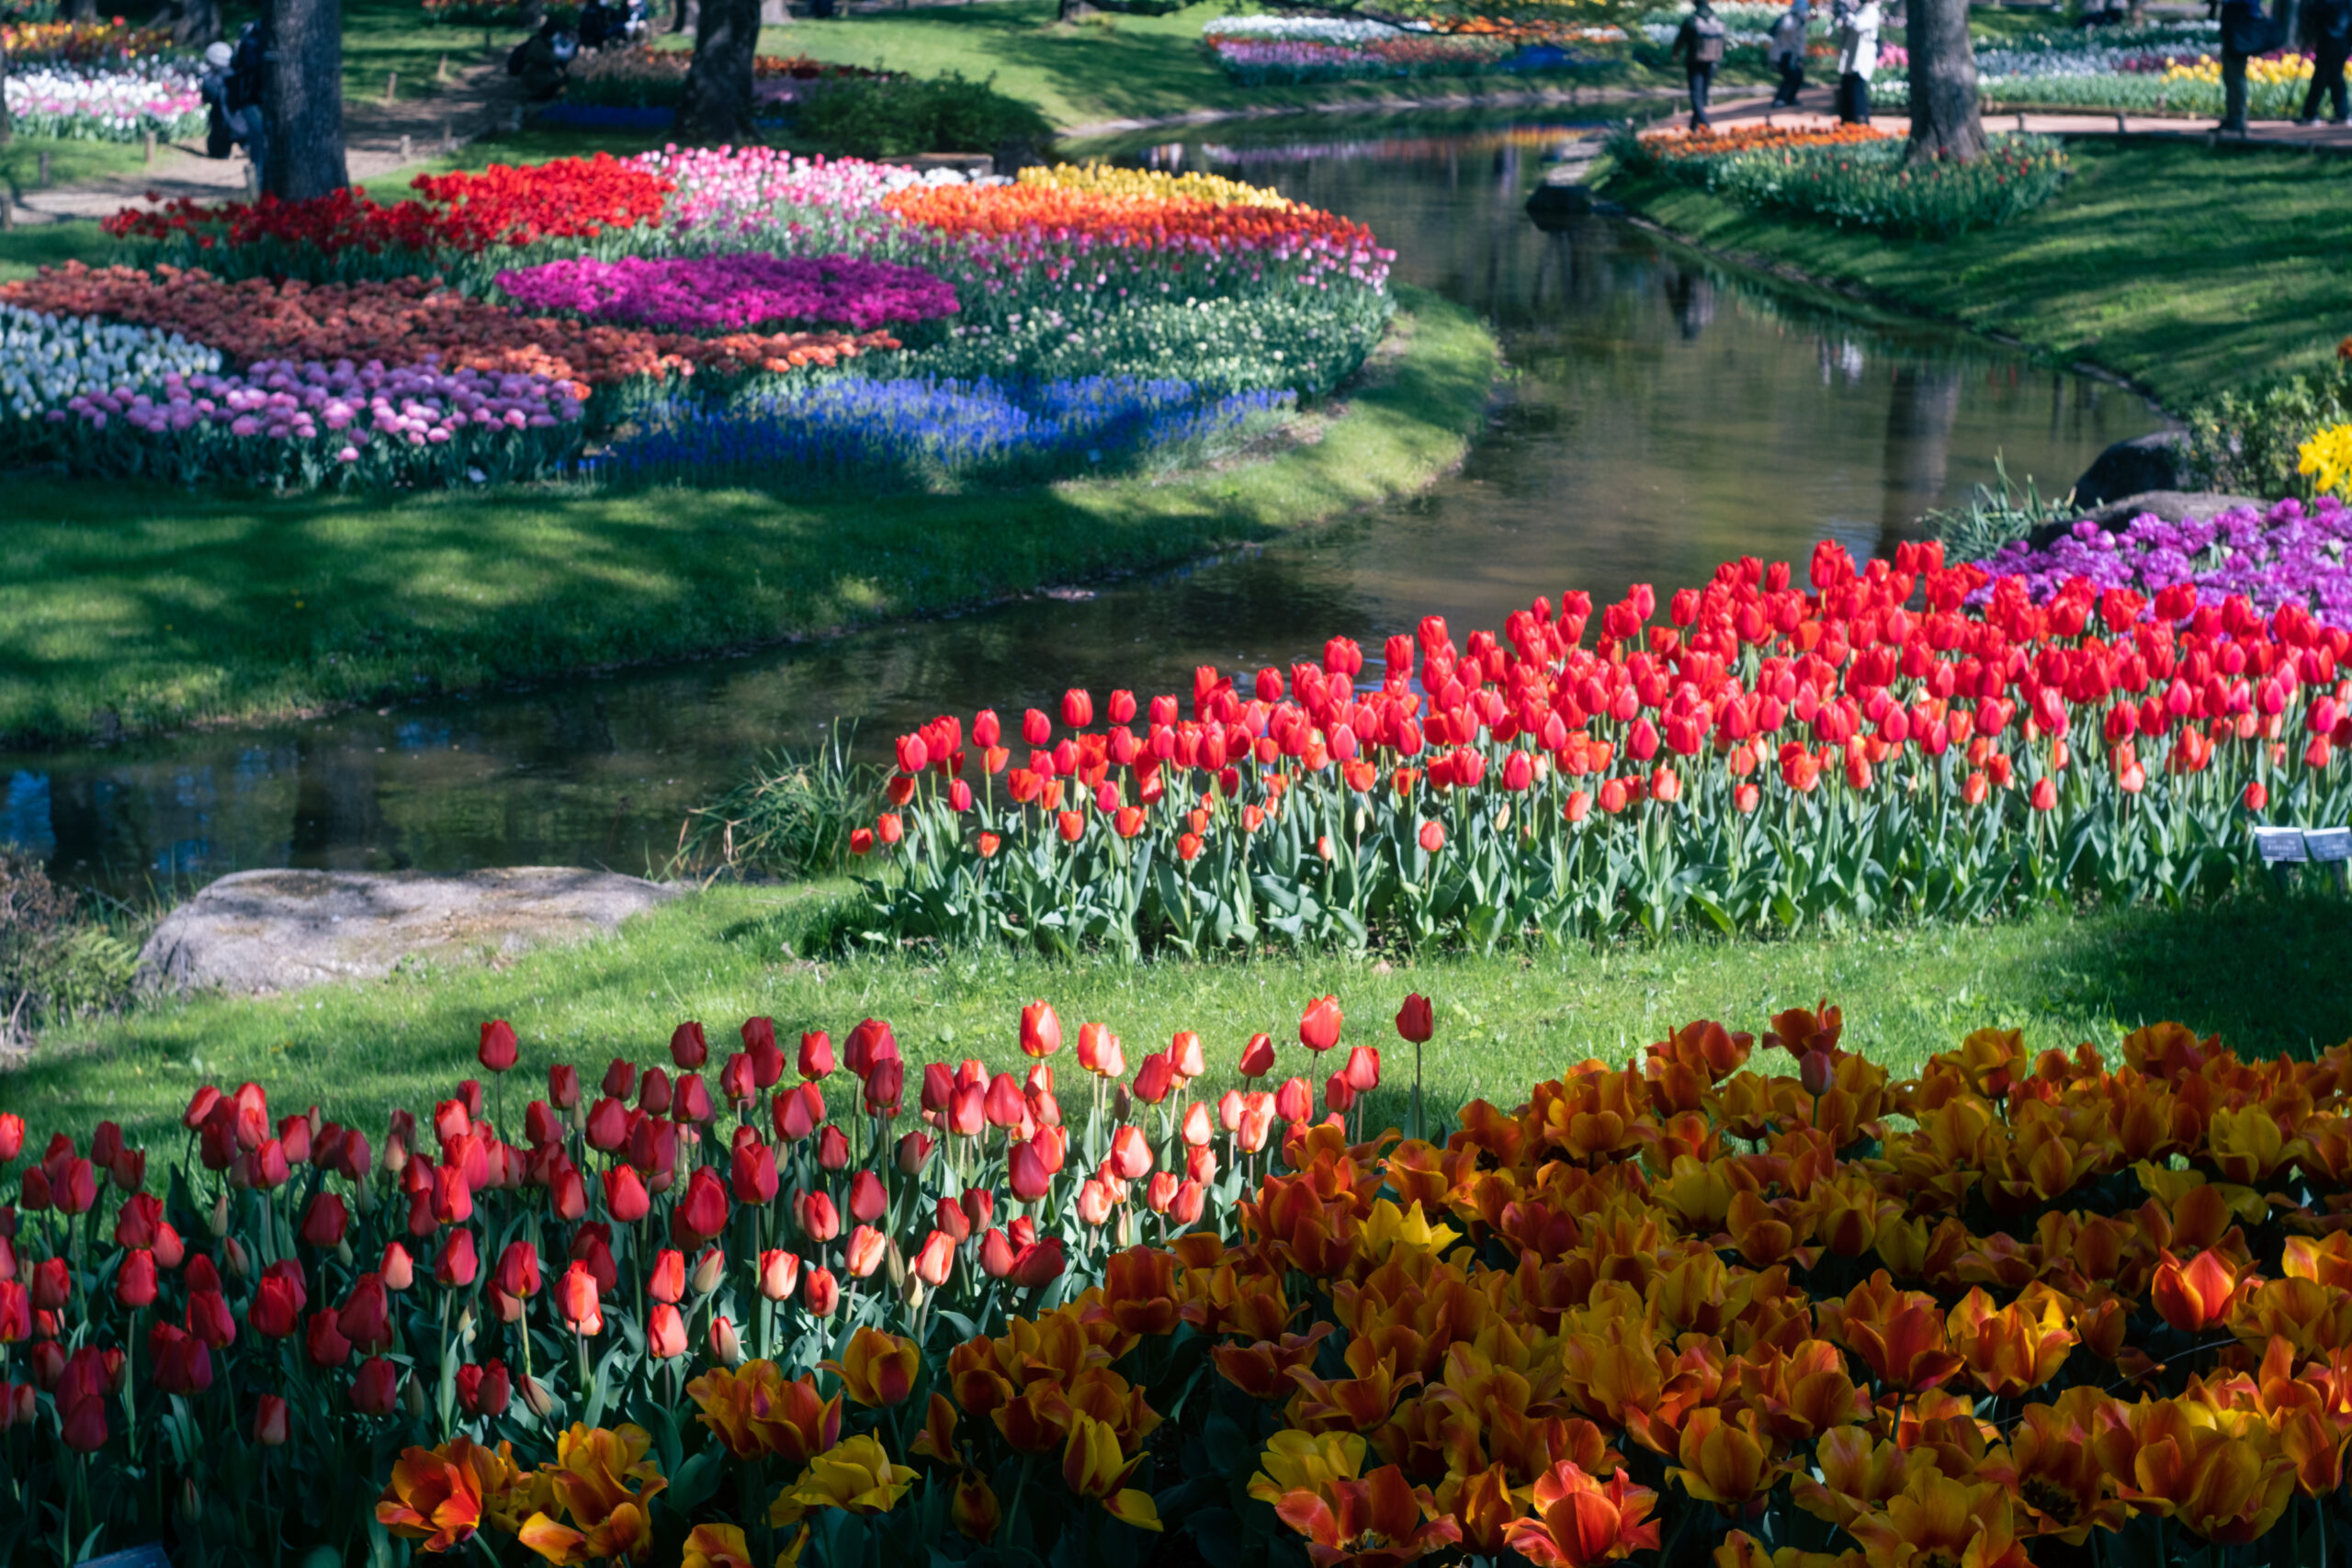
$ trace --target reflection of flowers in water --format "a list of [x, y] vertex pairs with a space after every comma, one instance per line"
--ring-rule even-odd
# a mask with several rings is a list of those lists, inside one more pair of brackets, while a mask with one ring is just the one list
[[1548, 149], [1595, 131], [1590, 125], [1553, 123], [1510, 128], [1452, 138], [1390, 138], [1239, 147], [1206, 142], [1200, 149], [1201, 159], [1215, 165], [1241, 166], [1328, 161], [1425, 158], [1497, 151], [1507, 147]]

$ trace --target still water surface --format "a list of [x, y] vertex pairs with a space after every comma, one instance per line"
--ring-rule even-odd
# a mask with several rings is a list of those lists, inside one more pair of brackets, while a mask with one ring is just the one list
[[0, 839], [29, 845], [71, 880], [123, 891], [260, 866], [454, 869], [522, 863], [594, 863], [640, 873], [668, 858], [684, 814], [778, 744], [807, 746], [838, 717], [860, 721], [869, 743], [939, 711], [1046, 705], [1067, 685], [1186, 690], [1193, 666], [1288, 663], [1341, 632], [1370, 645], [1434, 612], [1464, 630], [1489, 626], [1538, 594], [1696, 583], [1730, 555], [1800, 560], [1826, 535], [1862, 555], [1889, 550], [1925, 509], [1959, 501], [2005, 456], [2009, 472], [2064, 487], [2106, 444], [2155, 428], [2158, 416], [2131, 394], [1929, 326], [1864, 319], [1726, 272], [1615, 220], [1595, 219], [1544, 233], [1521, 209], [1548, 150], [1576, 129], [1557, 121], [1440, 133], [1324, 121], [1209, 130], [1184, 142], [1115, 150], [1130, 159], [1236, 175], [1365, 220], [1397, 252], [1396, 276], [1471, 307], [1496, 322], [1518, 376], [1464, 470], [1419, 500], [1348, 519], [1303, 538], [1139, 580], [829, 643], [259, 729], [194, 734], [102, 750], [0, 757]]

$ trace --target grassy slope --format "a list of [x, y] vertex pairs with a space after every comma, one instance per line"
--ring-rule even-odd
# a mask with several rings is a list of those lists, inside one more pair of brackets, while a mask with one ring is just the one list
[[[548, 1061], [655, 1056], [678, 1020], [702, 1017], [717, 1039], [750, 1014], [840, 1033], [865, 1015], [891, 1020], [910, 1061], [980, 1056], [998, 1068], [1014, 1065], [1016, 1009], [1033, 996], [1054, 999], [1068, 1027], [1099, 1018], [1124, 1036], [1132, 1060], [1183, 1027], [1200, 1030], [1222, 1075], [1249, 1032], [1264, 1028], [1283, 1041], [1306, 998], [1337, 993], [1351, 1019], [1350, 1040], [1383, 1045], [1392, 1091], [1376, 1114], [1399, 1115], [1393, 1087], [1411, 1073], [1386, 1024], [1405, 993], [1418, 989], [1440, 1002], [1442, 1029], [1426, 1059], [1432, 1102], [1449, 1108], [1478, 1094], [1514, 1105], [1530, 1083], [1590, 1054], [1622, 1062], [1668, 1029], [1702, 1016], [1760, 1032], [1770, 1010], [1831, 998], [1846, 1010], [1849, 1041], [1901, 1074], [1977, 1027], [2022, 1027], [2037, 1049], [2092, 1040], [2109, 1049], [2123, 1030], [2177, 1017], [2250, 1052], [2304, 1051], [2335, 1043], [2352, 1014], [2352, 931], [2340, 898], [2259, 899], [2189, 917], [2147, 911], [1780, 942], [1683, 940], [1605, 952], [1408, 962], [1385, 974], [1366, 961], [1328, 954], [1202, 964], [1047, 963], [999, 952], [808, 963], [796, 954], [840, 885], [784, 889], [716, 888], [631, 923], [616, 941], [527, 955], [510, 969], [453, 968], [281, 998], [155, 1003], [120, 1019], [53, 1032], [27, 1068], [0, 1077], [0, 1100], [28, 1117], [35, 1141], [108, 1114], [149, 1132], [163, 1128], [199, 1081], [262, 1080], [278, 1100], [377, 1125], [389, 1104], [424, 1105], [476, 1069], [472, 1045], [482, 1019], [506, 1016], [526, 1042], [515, 1089], [534, 1093]], [[2260, 948], [2261, 981], [2251, 984], [2242, 955]], [[1306, 1070], [1294, 1045], [1284, 1071]]]
[[109, 711], [130, 729], [271, 715], [429, 688], [452, 688], [825, 632], [858, 623], [932, 613], [1057, 582], [1183, 559], [1222, 542], [1256, 539], [1419, 488], [1457, 459], [1479, 422], [1498, 363], [1495, 341], [1461, 309], [1409, 289], [1396, 343], [1320, 440], [1262, 461], [1172, 479], [1084, 482], [996, 494], [796, 500], [748, 490], [610, 496], [553, 488], [417, 497], [245, 501], [129, 486], [17, 479], [0, 533], [0, 735], [75, 737]]
[[2087, 359], [2139, 379], [2176, 411], [2225, 385], [2323, 362], [2352, 325], [2352, 161], [2285, 152], [2080, 141], [2071, 149], [2077, 171], [2059, 198], [2012, 225], [1945, 243], [1895, 242], [1754, 213], [1704, 193], [1665, 182], [1616, 179], [1611, 191], [1660, 223], [1710, 248], [1864, 288], [1979, 329], [2005, 333], [2070, 359]]

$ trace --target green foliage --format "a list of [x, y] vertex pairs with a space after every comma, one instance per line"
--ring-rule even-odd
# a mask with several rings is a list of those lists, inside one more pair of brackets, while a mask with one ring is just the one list
[[2340, 357], [2320, 369], [2278, 377], [2245, 389], [2227, 389], [2193, 407], [2187, 415], [2188, 437], [2184, 455], [2190, 472], [2205, 489], [2267, 498], [2313, 497], [2312, 478], [2300, 472], [2298, 447], [2322, 429], [2352, 420], [2352, 360]]
[[1849, 228], [1897, 236], [1948, 240], [1974, 230], [2002, 227], [2043, 203], [2060, 188], [2068, 172], [2066, 154], [2052, 138], [1997, 136], [1982, 160], [1907, 164], [1905, 141], [1745, 151], [1713, 156], [1658, 157], [1628, 129], [1614, 137], [1610, 149], [1634, 173], [1664, 175], [1756, 209], [1788, 213]]
[[0, 844], [0, 1046], [5, 1046], [37, 1025], [93, 1013], [117, 1005], [129, 991], [137, 953], [132, 946], [84, 911], [77, 895], [51, 882], [39, 860], [9, 845]]
[[1035, 154], [1050, 145], [1055, 128], [1034, 106], [996, 90], [993, 77], [975, 84], [955, 70], [934, 78], [876, 78], [826, 82], [814, 85], [803, 99], [795, 122], [796, 139], [835, 156], [888, 157], [938, 152], [1001, 152], [1011, 149]]
[[1996, 455], [1996, 487], [1977, 483], [1964, 506], [1928, 512], [1921, 521], [1944, 546], [1947, 562], [1984, 559], [2046, 524], [2071, 520], [2079, 510], [2072, 505], [2072, 493], [2044, 501], [2033, 478], [2027, 478], [2022, 495], [2014, 490], [2002, 456]]
[[850, 760], [854, 728], [836, 727], [826, 741], [804, 754], [780, 749], [761, 761], [749, 777], [707, 806], [694, 810], [682, 829], [677, 866], [685, 870], [713, 869], [803, 878], [837, 874], [847, 860], [849, 829], [878, 809], [885, 775], [879, 768]]

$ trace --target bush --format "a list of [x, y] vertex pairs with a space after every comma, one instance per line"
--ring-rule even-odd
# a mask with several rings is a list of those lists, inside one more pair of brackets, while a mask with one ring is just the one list
[[877, 78], [827, 82], [810, 90], [801, 106], [796, 123], [797, 138], [833, 156], [886, 157], [943, 152], [1039, 153], [1053, 141], [1053, 125], [1034, 107], [994, 90], [991, 82], [971, 83], [956, 73], [928, 80]]
[[2231, 389], [2188, 411], [2185, 457], [2189, 473], [2203, 488], [2245, 495], [2312, 497], [2312, 479], [2300, 471], [2299, 446], [2320, 430], [2352, 419], [2352, 339], [2346, 339], [2333, 365], [2299, 374], [2283, 376], [2243, 391]]

